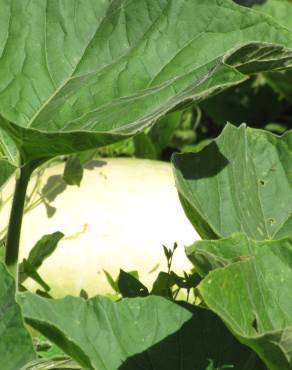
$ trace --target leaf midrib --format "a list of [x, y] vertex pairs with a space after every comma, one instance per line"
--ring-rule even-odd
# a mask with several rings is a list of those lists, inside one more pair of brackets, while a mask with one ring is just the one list
[[[112, 62], [104, 66], [99, 70], [90, 72], [84, 75], [73, 76], [77, 70], [86, 52], [107, 18], [111, 15], [120, 10], [122, 6], [118, 8], [111, 12], [109, 12], [110, 7], [111, 9], [112, 2], [108, 7], [103, 18], [101, 20], [92, 36], [82, 52], [80, 57], [72, 71], [70, 76], [62, 83], [60, 85], [55, 91], [41, 106], [32, 117], [27, 124], [26, 128], [31, 128], [33, 123], [39, 115], [49, 104], [57, 95], [69, 82], [75, 78], [82, 78], [88, 75], [93, 74], [100, 74], [104, 70], [109, 67], [115, 64], [120, 60], [121, 60], [126, 56], [140, 44], [140, 42], [145, 36], [153, 27], [159, 19], [169, 5], [169, 2], [167, 2], [166, 5], [159, 14], [159, 15], [155, 20], [146, 30], [132, 47], [126, 50], [125, 53]], [[129, 6], [134, 0], [125, 5]], [[45, 47], [45, 53], [47, 56], [47, 50]]]

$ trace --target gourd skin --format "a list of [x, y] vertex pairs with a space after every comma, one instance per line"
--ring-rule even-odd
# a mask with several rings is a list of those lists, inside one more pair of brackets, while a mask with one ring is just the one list
[[[137, 270], [142, 282], [149, 288], [160, 270], [168, 270], [162, 246], [172, 247], [174, 242], [179, 242], [174, 256], [173, 267], [174, 271], [190, 270], [191, 265], [184, 253], [184, 246], [192, 243], [200, 238], [184, 214], [178, 198], [170, 165], [164, 162], [145, 160], [116, 158], [93, 162], [89, 169], [85, 169], [81, 186], [67, 186], [66, 190], [58, 195], [51, 205], [57, 209], [53, 217], [48, 218], [44, 204], [38, 206], [24, 216], [20, 250], [20, 260], [28, 255], [30, 249], [43, 235], [59, 231], [66, 235], [59, 243], [56, 251], [43, 264], [39, 271], [42, 277], [51, 287], [51, 294], [56, 297], [61, 297], [67, 294], [79, 295], [81, 289], [85, 289], [89, 295], [111, 293], [112, 290], [105, 277], [103, 270], [107, 271], [115, 278], [121, 268], [126, 271]], [[50, 176], [62, 175], [64, 166], [59, 164], [46, 170], [42, 180], [44, 186]], [[27, 280], [25, 286], [31, 290], [35, 290], [39, 286], [31, 280]], [[1, 224], [9, 216], [5, 208], [0, 218]], [[14, 186], [11, 181], [3, 192], [11, 192]]]

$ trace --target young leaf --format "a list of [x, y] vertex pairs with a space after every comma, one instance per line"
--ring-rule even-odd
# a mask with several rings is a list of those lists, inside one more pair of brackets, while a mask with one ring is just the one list
[[63, 175], [63, 179], [67, 185], [75, 185], [80, 186], [81, 181], [83, 176], [83, 168], [79, 158], [77, 155], [74, 155], [70, 156], [66, 162], [66, 163]]
[[171, 288], [174, 284], [173, 278], [172, 278], [170, 274], [161, 271], [153, 284], [151, 295], [156, 295], [165, 297], [172, 298], [172, 295]]
[[239, 262], [233, 263], [222, 269], [217, 269], [209, 273], [199, 286], [200, 293], [208, 307], [221, 317], [239, 341], [251, 347], [261, 358], [265, 363], [268, 369], [277, 370], [290, 370], [292, 366], [292, 319], [291, 315], [292, 305], [291, 287], [292, 283], [292, 245], [281, 241], [270, 241], [267, 245], [258, 246], [254, 248], [254, 256]]
[[51, 234], [45, 235], [41, 238], [31, 250], [27, 259], [22, 262], [19, 266], [19, 282], [22, 283], [29, 277], [33, 278], [43, 286], [45, 290], [49, 290], [47, 285], [41, 278], [37, 273], [37, 269], [42, 265], [43, 261], [51, 255], [55, 250], [57, 246], [59, 241], [64, 237], [64, 234], [60, 232], [56, 232]]
[[105, 1], [86, 0], [82, 1], [64, 1], [61, 5], [52, 0], [44, 1], [0, 0], [2, 18], [0, 44], [0, 117], [0, 126], [15, 140], [24, 162], [88, 149], [105, 145], [138, 133], [175, 108], [194, 102], [246, 79], [242, 72], [249, 73], [289, 67], [292, 61], [292, 33], [264, 14], [237, 5], [230, 0], [177, 0], [171, 3], [167, 0]]
[[104, 270], [103, 271], [106, 277], [107, 281], [112, 288], [116, 293], [120, 293], [119, 290], [118, 284], [117, 282], [108, 271]]
[[173, 157], [173, 164], [177, 187], [181, 201], [187, 215], [197, 230], [203, 238], [212, 239], [228, 236], [235, 232], [244, 232], [251, 238], [256, 240], [273, 239], [279, 239], [291, 235], [292, 215], [292, 194], [291, 190], [292, 176], [292, 148], [291, 144], [292, 130], [280, 137], [264, 131], [248, 128], [243, 125], [237, 128], [228, 124], [221, 135], [199, 153], [178, 154]]
[[133, 275], [122, 270], [120, 270], [120, 272], [117, 283], [119, 291], [124, 298], [144, 297], [148, 295], [149, 295], [148, 289], [136, 278]]
[[38, 268], [42, 265], [43, 261], [47, 258], [53, 253], [57, 246], [59, 241], [64, 237], [64, 234], [60, 232], [56, 232], [51, 234], [45, 235], [41, 238], [31, 250], [28, 257], [28, 261], [33, 267]]
[[175, 370], [179, 369], [190, 370], [204, 370], [208, 367], [211, 359], [217, 368], [227, 365], [233, 365], [234, 369], [241, 370], [264, 370], [256, 355], [237, 342], [216, 316], [207, 310], [185, 304], [182, 306], [160, 297], [151, 296], [144, 298], [125, 299], [116, 303], [104, 297], [99, 296], [86, 300], [79, 298], [69, 297], [59, 300], [48, 300], [29, 293], [19, 294], [19, 299], [27, 322], [33, 327], [59, 346], [82, 366], [92, 370], [121, 370], [144, 369]]
[[184, 272], [184, 277], [182, 277], [178, 276], [175, 272], [172, 271], [171, 273], [172, 279], [177, 286], [182, 289], [186, 289], [189, 290], [196, 287], [199, 283], [201, 281], [201, 277], [196, 273], [189, 275], [188, 274]]
[[170, 142], [178, 125], [179, 125], [182, 114], [181, 112], [173, 112], [160, 119], [150, 130], [148, 135], [156, 150], [158, 158], [162, 152], [167, 146]]
[[23, 260], [20, 267], [18, 268], [20, 269], [19, 276], [19, 283], [21, 284], [29, 277], [38, 283], [46, 292], [50, 290], [50, 288], [48, 284], [44, 281], [38, 273], [36, 268], [32, 265], [25, 259], [23, 259]]
[[33, 348], [32, 340], [24, 325], [20, 307], [15, 301], [15, 284], [11, 275], [7, 272], [6, 268], [2, 262], [0, 262], [0, 311], [1, 315], [0, 334], [0, 368], [4, 370], [13, 370], [20, 369], [28, 362], [32, 360], [37, 356]]

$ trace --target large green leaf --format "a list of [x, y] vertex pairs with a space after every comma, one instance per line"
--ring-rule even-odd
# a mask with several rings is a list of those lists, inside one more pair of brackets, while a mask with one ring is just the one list
[[139, 298], [125, 299], [119, 302], [113, 302], [103, 297], [96, 297], [86, 301], [80, 298], [67, 297], [61, 300], [44, 299], [28, 292], [19, 296], [26, 320], [29, 324], [56, 343], [67, 353], [87, 369], [104, 370], [136, 370], [140, 369], [149, 370], [155, 369], [164, 370], [206, 370], [212, 360], [215, 369], [221, 369], [225, 365], [232, 365], [239, 370], [260, 370], [262, 366], [254, 353], [249, 351], [238, 343], [226, 329], [220, 320], [210, 311], [188, 305], [181, 306], [164, 298], [152, 296], [145, 298]]
[[[253, 255], [241, 261], [232, 263], [223, 268], [211, 271], [199, 286], [200, 293], [208, 307], [221, 317], [236, 337], [243, 343], [251, 347], [262, 359], [270, 370], [292, 370], [292, 297], [291, 293], [292, 279], [292, 242], [283, 241], [272, 241], [265, 245], [254, 247]], [[242, 244], [241, 248], [246, 250], [247, 246]], [[238, 250], [239, 244], [233, 246]]]
[[24, 325], [19, 305], [15, 301], [15, 286], [13, 278], [7, 271], [3, 263], [0, 261], [0, 368], [4, 370], [19, 370], [28, 362], [32, 360], [36, 357], [33, 347], [31, 338]]
[[292, 5], [291, 0], [267, 0], [260, 5], [256, 5], [255, 8], [256, 9], [267, 14], [271, 16], [279, 23], [283, 26], [284, 26], [288, 29], [292, 30]]
[[272, 18], [235, 4], [230, 0], [103, 0], [67, 0], [60, 2], [53, 0], [0, 0], [1, 15], [0, 28], [0, 103], [1, 127], [13, 137], [25, 160], [84, 150], [109, 143], [137, 133], [177, 106], [201, 99], [215, 92], [244, 80], [246, 76], [241, 74], [286, 67], [292, 64], [292, 33], [274, 22]]
[[228, 124], [220, 136], [200, 152], [174, 155], [173, 164], [177, 188], [186, 213], [189, 218], [202, 237], [207, 239], [225, 237], [235, 232], [244, 232], [251, 238], [256, 240], [277, 239], [292, 235], [292, 130], [281, 137], [276, 136], [266, 131], [247, 128], [244, 124], [238, 128]]

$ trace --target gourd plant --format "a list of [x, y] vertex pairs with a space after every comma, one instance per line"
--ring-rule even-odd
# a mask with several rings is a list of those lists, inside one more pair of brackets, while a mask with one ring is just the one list
[[[289, 239], [257, 243], [238, 236], [216, 242], [205, 242], [189, 252], [198, 269], [205, 278], [198, 288], [204, 303], [210, 309], [177, 304], [160, 297], [133, 298], [114, 303], [102, 297], [87, 299], [68, 297], [62, 300], [45, 299], [31, 293], [17, 294], [22, 313], [14, 297], [15, 284], [7, 269], [17, 279], [18, 252], [24, 201], [28, 182], [34, 169], [52, 157], [95, 148], [135, 135], [153, 124], [168, 112], [180, 109], [246, 80], [251, 73], [288, 69], [292, 64], [292, 33], [268, 15], [238, 5], [229, 0], [101, 0], [66, 1], [52, 0], [0, 0], [0, 118], [1, 138], [0, 185], [4, 184], [13, 172], [18, 172], [5, 249], [5, 264], [0, 264], [1, 286], [0, 306], [4, 313], [5, 327], [1, 328], [0, 362], [7, 370], [21, 368], [36, 357], [29, 335], [22, 323], [22, 314], [27, 323], [53, 341], [84, 368], [103, 370], [148, 368], [169, 369], [208, 369], [232, 366], [237, 369], [259, 369], [263, 366], [256, 357], [256, 352], [270, 369], [291, 369], [289, 305], [283, 298], [288, 290], [290, 243]], [[250, 239], [268, 239], [288, 237], [291, 220], [290, 177], [291, 133], [282, 139], [257, 131], [227, 127], [223, 135], [200, 154], [173, 158], [178, 188], [186, 213], [204, 238], [222, 238], [235, 231], [245, 232]], [[269, 291], [276, 289], [273, 273], [283, 282], [283, 293], [273, 301]], [[281, 186], [283, 197], [273, 201], [272, 194]], [[235, 304], [238, 289], [246, 305]], [[266, 309], [257, 310], [257, 302], [251, 298], [259, 299]], [[240, 345], [233, 336], [253, 349]], [[260, 287], [256, 278], [262, 276]], [[224, 321], [233, 335], [226, 331]], [[266, 295], [261, 295], [262, 285]], [[251, 273], [255, 281], [248, 279]], [[271, 312], [267, 307], [272, 302]]]

